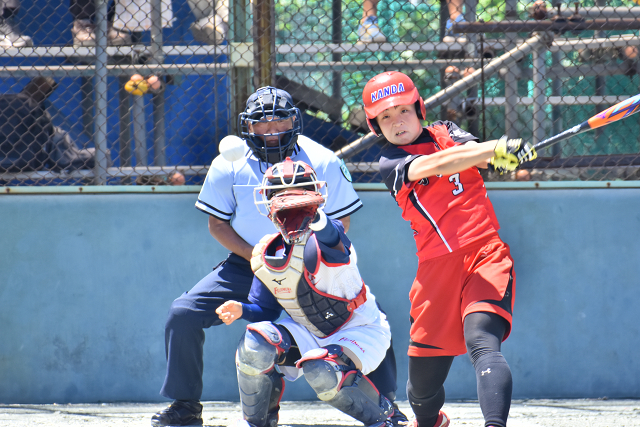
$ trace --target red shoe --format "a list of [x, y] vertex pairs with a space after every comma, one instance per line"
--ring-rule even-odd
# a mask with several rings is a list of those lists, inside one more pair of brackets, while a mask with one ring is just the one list
[[450, 423], [450, 421], [446, 414], [444, 412], [440, 411], [434, 427], [448, 427]]
[[[450, 421], [446, 414], [444, 412], [440, 411], [438, 417], [434, 426], [432, 427], [448, 427], [450, 423]], [[410, 421], [407, 427], [419, 427], [416, 419], [415, 418]]]

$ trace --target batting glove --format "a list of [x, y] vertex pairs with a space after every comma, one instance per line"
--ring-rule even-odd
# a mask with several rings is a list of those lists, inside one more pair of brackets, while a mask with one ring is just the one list
[[488, 166], [490, 170], [498, 172], [501, 175], [506, 172], [513, 171], [518, 167], [518, 163], [508, 159], [504, 158], [492, 157]]
[[498, 140], [498, 142], [494, 150], [495, 156], [491, 158], [490, 163], [496, 171], [497, 171], [501, 174], [505, 172], [515, 170], [521, 163], [535, 159], [537, 154], [533, 146], [527, 142], [523, 142], [521, 138], [515, 139], [508, 139], [505, 135]]
[[511, 158], [511, 156], [515, 156], [515, 158], [519, 164], [535, 159], [537, 156], [535, 149], [529, 142], [523, 142], [522, 138], [514, 139], [510, 139], [506, 136], [502, 136], [498, 141], [494, 150], [496, 157]]

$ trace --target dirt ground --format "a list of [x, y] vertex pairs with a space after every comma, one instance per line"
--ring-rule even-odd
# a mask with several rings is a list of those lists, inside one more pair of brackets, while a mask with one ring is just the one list
[[[509, 423], [511, 427], [640, 427], [640, 400], [603, 400], [577, 399], [575, 400], [526, 400], [514, 401], [511, 408]], [[0, 427], [31, 426], [105, 427], [109, 426], [120, 427], [141, 426], [150, 427], [150, 416], [167, 405], [163, 403], [119, 403], [115, 404], [80, 404], [10, 405], [0, 404]], [[283, 402], [280, 414], [280, 425], [293, 427], [324, 426], [355, 426], [362, 425], [322, 402]], [[203, 416], [206, 426], [225, 427], [234, 425], [236, 420], [241, 417], [239, 403], [227, 402], [203, 402], [204, 408]], [[447, 402], [443, 410], [452, 418], [451, 427], [483, 427], [482, 416], [477, 402]], [[412, 414], [407, 401], [398, 402], [404, 413]]]

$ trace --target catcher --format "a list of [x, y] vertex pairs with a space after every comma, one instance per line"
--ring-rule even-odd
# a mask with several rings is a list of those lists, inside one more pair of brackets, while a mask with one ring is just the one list
[[[256, 323], [249, 324], [237, 347], [236, 362], [243, 417], [239, 425], [257, 427], [277, 427], [279, 402], [284, 390], [284, 378], [293, 381], [303, 375], [320, 399], [368, 426], [391, 425], [392, 405], [365, 376], [381, 363], [390, 344], [391, 332], [385, 315], [377, 307], [374, 296], [363, 282], [356, 265], [356, 254], [339, 220], [329, 220], [321, 208], [326, 197], [326, 183], [318, 181], [314, 170], [305, 163], [288, 158], [267, 170], [262, 185], [256, 188], [254, 199], [260, 211], [264, 210], [281, 233], [265, 236], [254, 248], [250, 265], [255, 274], [248, 300], [253, 304], [227, 301], [215, 311], [227, 326], [240, 318]], [[288, 316], [274, 324], [284, 308]]]

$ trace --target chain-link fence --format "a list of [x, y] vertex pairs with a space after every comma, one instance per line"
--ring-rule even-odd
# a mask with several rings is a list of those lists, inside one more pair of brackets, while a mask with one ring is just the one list
[[[362, 91], [366, 82], [381, 71], [396, 70], [411, 75], [427, 105], [427, 122], [449, 119], [485, 141], [506, 135], [538, 142], [584, 121], [603, 110], [640, 92], [638, 55], [640, 7], [631, 1], [590, 1], [557, 4], [511, 0], [253, 0], [84, 0], [65, 2], [0, 0], [0, 185], [130, 185], [201, 184], [221, 138], [237, 131], [237, 117], [249, 95], [259, 86], [271, 85], [288, 90], [303, 113], [304, 134], [333, 150], [347, 162], [356, 183], [380, 182], [377, 163], [382, 141], [369, 132], [362, 106]], [[539, 158], [524, 165], [517, 174], [487, 175], [488, 180], [636, 180], [640, 178], [640, 118], [639, 114], [541, 150]]]

